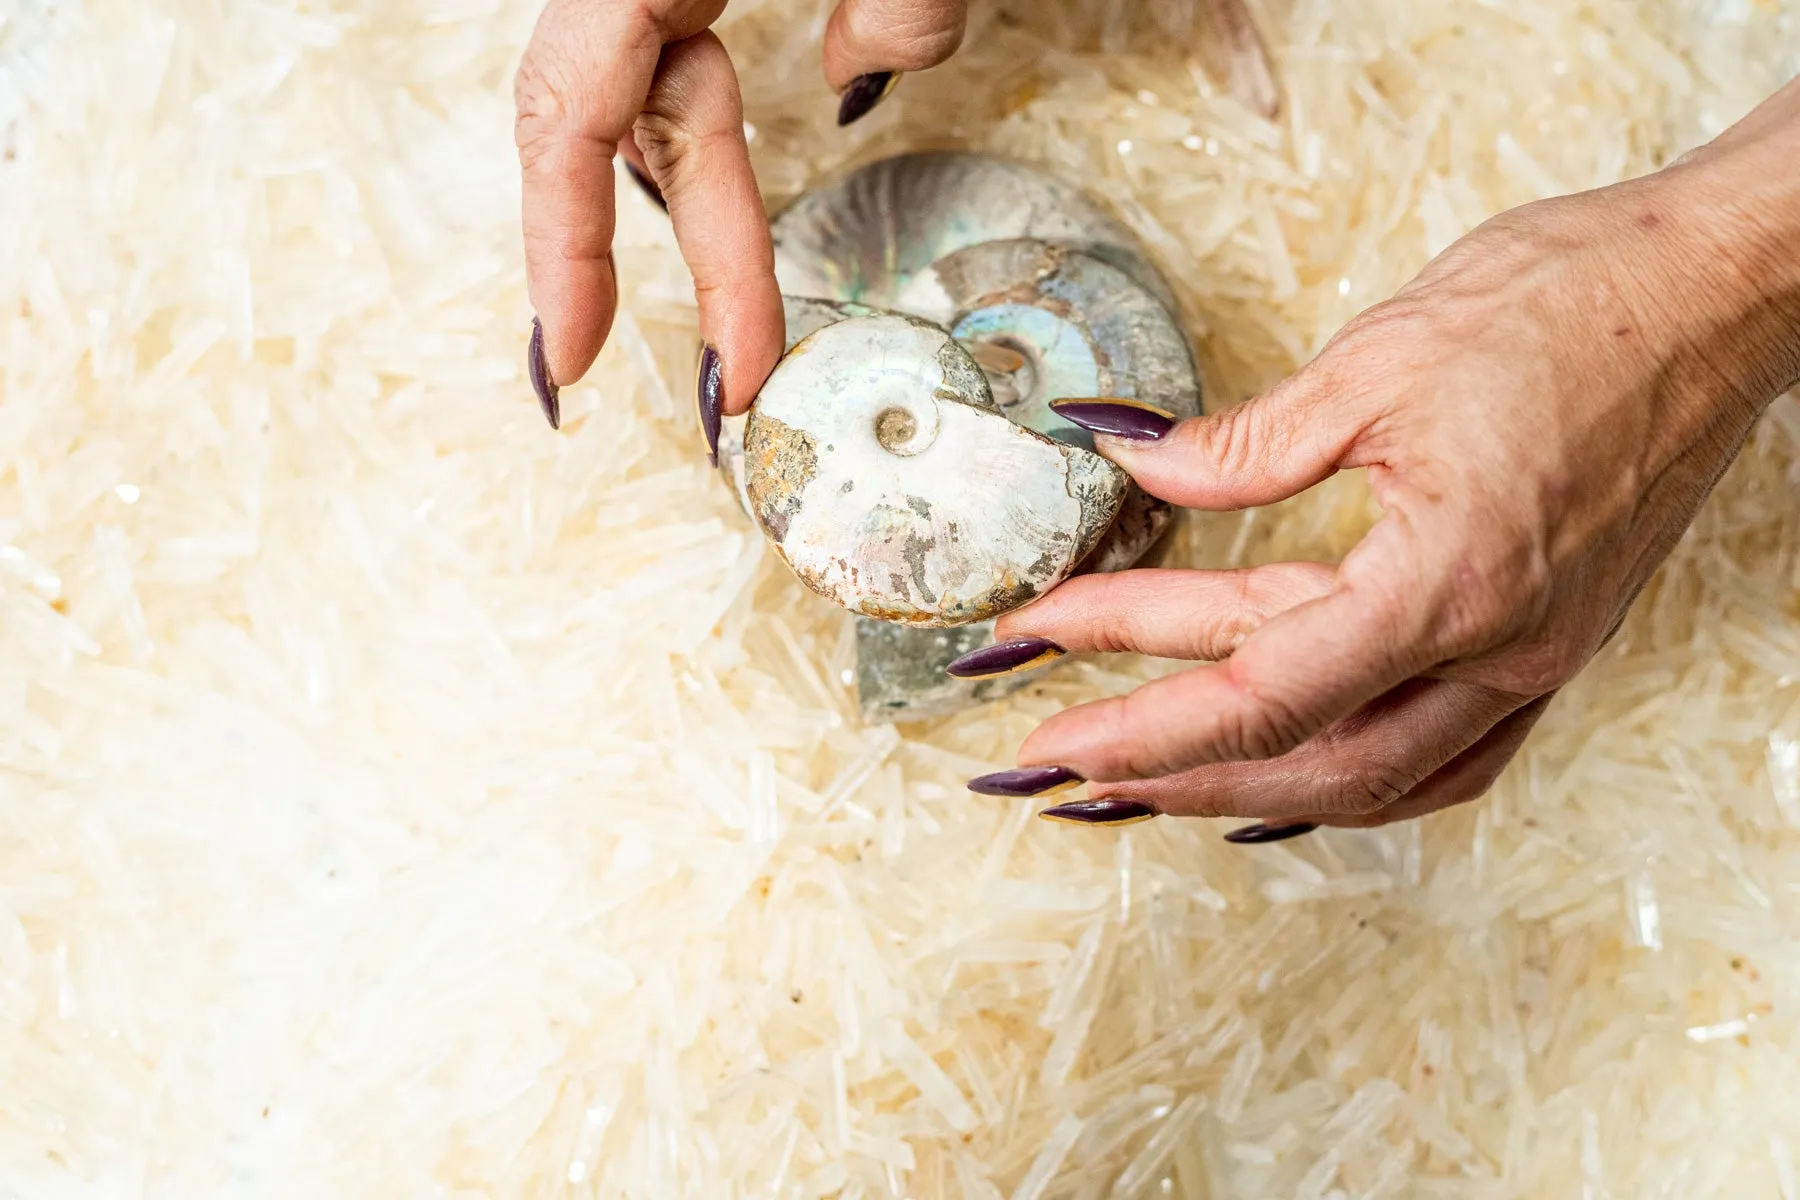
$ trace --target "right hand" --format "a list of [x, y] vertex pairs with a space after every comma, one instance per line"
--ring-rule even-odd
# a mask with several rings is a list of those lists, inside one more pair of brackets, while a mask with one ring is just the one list
[[[717, 351], [720, 368], [710, 401], [731, 415], [745, 411], [783, 351], [784, 322], [766, 213], [751, 169], [736, 74], [721, 41], [708, 29], [724, 10], [726, 0], [551, 0], [541, 16], [516, 78], [516, 137], [523, 173], [523, 215], [528, 291], [542, 328], [543, 365], [554, 388], [575, 383], [588, 371], [606, 341], [617, 305], [617, 281], [611, 252], [615, 221], [613, 157], [620, 153], [658, 188], [667, 204], [678, 245], [695, 281], [701, 337]], [[880, 87], [849, 88], [867, 75], [922, 69], [946, 60], [961, 42], [967, 0], [841, 0], [824, 34], [826, 80], [838, 91], [879, 98]], [[716, 429], [717, 407], [702, 420]]]

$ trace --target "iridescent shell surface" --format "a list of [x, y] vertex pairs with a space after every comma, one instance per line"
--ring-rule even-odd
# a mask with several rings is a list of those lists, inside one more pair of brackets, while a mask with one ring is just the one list
[[807, 336], [788, 353], [759, 394], [744, 436], [745, 485], [751, 511], [790, 567], [814, 591], [864, 616], [910, 625], [951, 626], [987, 621], [1046, 592], [1084, 560], [1111, 527], [1130, 481], [1121, 469], [1089, 450], [1052, 439], [1010, 419], [996, 405], [981, 367], [947, 331], [923, 320], [891, 314], [842, 319]]
[[[1047, 402], [1066, 396], [1113, 396], [1145, 400], [1185, 417], [1200, 412], [1200, 388], [1188, 343], [1173, 315], [1172, 295], [1132, 234], [1091, 197], [1035, 169], [1014, 162], [966, 153], [923, 153], [874, 162], [799, 198], [773, 222], [777, 275], [784, 294], [789, 354], [769, 382], [785, 387], [803, 374], [784, 375], [809, 337], [835, 324], [899, 312], [932, 323], [968, 350], [985, 377], [986, 397], [967, 387], [966, 409], [985, 413], [956, 425], [981, 430], [996, 409], [1010, 422], [1080, 452], [1092, 450], [1090, 436], [1056, 416]], [[865, 715], [877, 719], [915, 719], [947, 713], [1030, 682], [1033, 674], [985, 681], [953, 680], [941, 672], [950, 659], [992, 640], [990, 620], [923, 599], [910, 579], [903, 599], [893, 580], [818, 582], [836, 577], [797, 565], [792, 519], [778, 538], [764, 512], [757, 520], [808, 584], [865, 616], [858, 621], [858, 688]], [[1170, 508], [1127, 482], [1113, 519], [1069, 571], [1118, 570], [1136, 563], [1160, 538], [1174, 517]], [[905, 356], [874, 349], [861, 374], [840, 361], [829, 373], [871, 429], [868, 395], [880, 388], [867, 369], [879, 360], [900, 379], [919, 379], [922, 364], [902, 360], [924, 348], [908, 335]], [[757, 512], [746, 455], [744, 436], [753, 418], [727, 418], [720, 442], [720, 465], [748, 510]], [[967, 482], [938, 477], [934, 469], [909, 480], [935, 511], [974, 501]], [[869, 531], [867, 510], [851, 505], [812, 530], [855, 540]], [[989, 500], [983, 524], [1006, 538], [1021, 509]], [[1092, 523], [1062, 527], [1054, 504], [1036, 518], [1082, 542]], [[823, 418], [823, 405], [812, 404], [808, 419]], [[1042, 589], [1014, 592], [1021, 602]], [[752, 414], [764, 410], [767, 387]], [[954, 504], [932, 497], [941, 488]]]

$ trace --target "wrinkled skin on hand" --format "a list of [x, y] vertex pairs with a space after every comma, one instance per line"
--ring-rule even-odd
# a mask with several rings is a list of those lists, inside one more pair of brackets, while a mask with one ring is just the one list
[[1711, 147], [1656, 175], [1600, 191], [1533, 204], [1495, 218], [1446, 251], [1399, 294], [1350, 322], [1309, 365], [1265, 395], [1221, 415], [1181, 423], [1158, 441], [1096, 440], [1150, 492], [1180, 505], [1219, 511], [1278, 502], [1343, 469], [1365, 468], [1384, 515], [1341, 565], [1283, 563], [1240, 571], [1138, 571], [1076, 578], [1000, 622], [999, 637], [1045, 636], [1071, 651], [1126, 651], [1216, 661], [1053, 716], [1023, 744], [1022, 765], [1063, 764], [1093, 782], [1093, 796], [1142, 801], [1164, 814], [1255, 817], [1271, 824], [1379, 825], [1475, 798], [1491, 784], [1554, 696], [1619, 628], [1632, 602], [1682, 535], [1769, 401], [1800, 375], [1800, 85], [1792, 86]]
[[[516, 77], [516, 138], [523, 174], [523, 219], [528, 289], [541, 325], [545, 366], [554, 386], [569, 386], [584, 376], [603, 347], [616, 311], [614, 158], [617, 154], [654, 183], [667, 207], [680, 250], [694, 278], [701, 336], [722, 358], [724, 413], [745, 412], [783, 348], [783, 317], [766, 214], [750, 165], [737, 74], [723, 45], [709, 29], [725, 10], [725, 0], [549, 0]], [[827, 27], [823, 49], [826, 83], [839, 92], [869, 73], [919, 70], [946, 60], [962, 41], [966, 0], [840, 0]]]

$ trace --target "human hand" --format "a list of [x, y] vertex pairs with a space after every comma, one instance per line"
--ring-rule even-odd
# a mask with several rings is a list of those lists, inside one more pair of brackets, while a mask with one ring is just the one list
[[[523, 219], [528, 288], [537, 317], [530, 353], [532, 378], [551, 426], [560, 424], [558, 391], [585, 375], [605, 343], [618, 301], [612, 249], [615, 221], [613, 156], [623, 153], [631, 170], [669, 211], [678, 246], [694, 278], [703, 350], [698, 391], [702, 426], [714, 453], [721, 414], [745, 412], [783, 349], [783, 317], [767, 220], [750, 164], [736, 74], [722, 43], [709, 29], [725, 9], [725, 0], [551, 0], [541, 17], [516, 78], [516, 137], [523, 173]], [[827, 81], [842, 93], [839, 124], [859, 118], [886, 94], [901, 71], [923, 69], [949, 58], [961, 41], [966, 0], [841, 0], [826, 29], [823, 54]]]
[[[1147, 570], [1077, 577], [999, 622], [1001, 644], [952, 666], [967, 676], [1066, 651], [1126, 651], [1216, 661], [1056, 715], [1025, 740], [1017, 769], [970, 782], [976, 792], [1036, 796], [1089, 779], [1091, 800], [1047, 809], [1045, 816], [1109, 824], [1167, 814], [1258, 818], [1233, 840], [1270, 840], [1321, 825], [1375, 826], [1474, 798], [1490, 785], [1553, 697], [1619, 627], [1631, 603], [1685, 530], [1768, 401], [1800, 377], [1800, 191], [1791, 178], [1800, 119], [1789, 119], [1770, 137], [1695, 157], [1654, 177], [1506, 212], [1450, 248], [1399, 294], [1355, 319], [1306, 367], [1267, 394], [1223, 414], [1177, 424], [1140, 406], [1079, 401], [1057, 405], [1150, 492], [1177, 504], [1214, 511], [1275, 503], [1342, 469], [1365, 467], [1384, 516], [1339, 567], [1289, 562], [1237, 571]], [[1776, 99], [1800, 110], [1800, 87]]]

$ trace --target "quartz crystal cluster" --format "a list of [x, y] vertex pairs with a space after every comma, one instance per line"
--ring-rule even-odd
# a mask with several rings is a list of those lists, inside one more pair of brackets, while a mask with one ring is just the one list
[[[10, 0], [0, 4], [0, 1195], [27, 1197], [572, 1197], [581, 1200], [1091, 1200], [1111, 1197], [1498, 1200], [1800, 1196], [1794, 1050], [1800, 1043], [1800, 404], [1780, 400], [1606, 652], [1557, 700], [1489, 798], [1413, 825], [1233, 848], [1216, 822], [1155, 821], [1111, 834], [1037, 822], [1030, 805], [965, 792], [1053, 711], [1132, 686], [1169, 665], [1096, 655], [947, 720], [867, 723], [855, 679], [868, 640], [971, 633], [852, 621], [797, 582], [707, 464], [693, 429], [694, 298], [667, 219], [620, 175], [616, 254], [623, 304], [606, 351], [548, 431], [520, 368], [527, 330], [510, 80], [538, 0]], [[1504, 207], [1645, 172], [1717, 131], [1800, 67], [1795, 8], [1788, 0], [1253, 1], [1282, 95], [1274, 120], [1232, 97], [1209, 5], [1181, 0], [976, 3], [957, 58], [914, 75], [847, 131], [818, 69], [822, 6], [810, 0], [731, 0], [718, 29], [740, 70], [759, 184], [780, 213], [867, 165], [928, 147], [1029, 164], [1104, 204], [1157, 267], [1221, 407], [1272, 385], [1452, 239]], [[1220, 566], [1343, 555], [1370, 518], [1357, 478], [1252, 514], [1193, 514], [1164, 542], [1169, 563]]]

